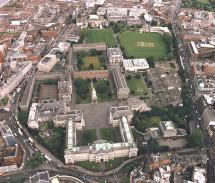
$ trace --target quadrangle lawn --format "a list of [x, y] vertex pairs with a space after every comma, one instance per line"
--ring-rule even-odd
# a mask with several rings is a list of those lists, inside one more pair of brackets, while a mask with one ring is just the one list
[[119, 128], [102, 128], [101, 130], [100, 128], [101, 137], [103, 140], [107, 140], [108, 142], [112, 141], [113, 142], [119, 142], [121, 140], [120, 135]]
[[163, 38], [161, 34], [157, 33], [146, 32], [142, 33], [137, 32], [125, 31], [119, 35], [120, 44], [123, 47], [126, 55], [130, 57], [132, 56], [135, 58], [142, 58], [153, 57], [157, 60], [158, 59], [162, 59], [166, 57], [168, 53], [168, 51], [166, 43]]
[[126, 81], [129, 88], [132, 94], [136, 96], [141, 96], [147, 94], [147, 87], [142, 77], [141, 76], [138, 80], [133, 74], [129, 80], [126, 76]]
[[94, 65], [94, 69], [97, 70], [101, 69], [101, 65], [99, 56], [87, 56], [82, 58], [83, 63], [82, 68], [84, 70], [88, 70], [90, 64], [93, 64]]
[[83, 34], [85, 38], [87, 43], [98, 43], [102, 42], [106, 43], [108, 47], [112, 47], [116, 46], [116, 40], [113, 33], [110, 29], [84, 29], [82, 33]]

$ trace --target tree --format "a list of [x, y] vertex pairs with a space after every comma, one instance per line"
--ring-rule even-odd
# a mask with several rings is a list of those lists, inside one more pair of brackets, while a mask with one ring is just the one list
[[88, 68], [88, 70], [94, 70], [94, 65], [95, 64], [91, 63]]
[[27, 127], [28, 125], [27, 126], [28, 117], [29, 113], [28, 112], [20, 111], [18, 114], [18, 119], [21, 124]]
[[188, 142], [188, 146], [191, 147], [200, 147], [202, 146], [204, 142], [204, 138], [201, 130], [199, 129], [197, 129], [197, 130], [187, 137]]
[[3, 104], [1, 105], [6, 106], [8, 104], [9, 98], [7, 97], [3, 97], [5, 98], [1, 99], [0, 104]]
[[87, 96], [87, 92], [88, 94], [90, 90], [89, 89], [89, 84], [88, 80], [86, 80], [79, 78], [80, 79], [76, 79], [74, 84], [75, 84], [77, 94], [81, 96], [82, 98], [86, 98]]
[[126, 78], [127, 80], [131, 80], [131, 75], [127, 75]]
[[143, 21], [145, 18], [144, 19], [145, 13], [142, 13], [140, 17]]
[[148, 57], [147, 60], [148, 63], [151, 68], [154, 68], [155, 66], [155, 64], [154, 57]]
[[35, 168], [42, 164], [44, 159], [43, 158], [38, 152], [36, 155], [35, 155], [27, 161], [27, 166], [30, 168]]
[[172, 49], [173, 41], [172, 35], [170, 33], [166, 33], [166, 32], [163, 34], [163, 38], [167, 45], [167, 46], [169, 53]]
[[97, 82], [97, 78], [95, 76], [93, 79], [93, 83], [96, 83]]
[[152, 20], [151, 22], [151, 26], [157, 26], [158, 24], [156, 20]]
[[96, 49], [90, 49], [89, 51], [90, 55], [95, 56], [99, 53], [98, 52]]
[[142, 77], [140, 76], [142, 75], [139, 74], [135, 75], [135, 77], [136, 79], [140, 79]]
[[100, 93], [104, 93], [108, 90], [108, 86], [106, 82], [102, 80], [99, 80], [96, 84], [96, 86], [95, 87], [97, 92]]
[[74, 23], [77, 21], [71, 16], [73, 15], [69, 15], [65, 20], [65, 24], [69, 24]]

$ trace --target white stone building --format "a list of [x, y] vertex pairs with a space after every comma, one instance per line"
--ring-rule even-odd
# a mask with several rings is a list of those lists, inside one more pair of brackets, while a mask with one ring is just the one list
[[177, 131], [172, 121], [163, 121], [161, 122], [160, 123], [160, 128], [163, 135], [163, 137], [176, 137], [177, 135]]
[[142, 59], [124, 59], [123, 62], [123, 66], [125, 70], [126, 71], [131, 72], [135, 72], [135, 73], [139, 72], [143, 72], [149, 69], [149, 65], [145, 58], [140, 58]]
[[115, 159], [115, 158], [124, 157], [133, 157], [137, 156], [137, 153], [138, 149], [134, 141], [134, 139], [129, 126], [127, 118], [124, 116], [120, 119], [119, 125], [122, 142], [116, 143], [108, 142], [105, 140], [98, 140], [96, 141], [92, 144], [88, 146], [84, 146], [76, 147], [77, 142], [76, 141], [76, 130], [75, 123], [71, 121], [68, 121], [67, 126], [67, 136], [66, 134], [67, 140], [67, 147], [64, 152], [64, 157], [66, 165], [67, 164], [74, 163], [78, 161], [88, 161], [93, 162], [91, 161], [97, 162], [104, 161], [104, 162]]
[[107, 51], [107, 55], [109, 62], [110, 66], [119, 65], [121, 65], [123, 61], [123, 56], [121, 50], [118, 48], [108, 48]]
[[125, 116], [126, 116], [127, 119], [129, 123], [130, 123], [133, 117], [133, 113], [129, 107], [127, 106], [120, 106], [118, 107], [111, 107], [109, 113], [109, 124], [110, 124], [114, 127], [120, 126], [119, 125], [119, 123], [122, 117]]
[[48, 73], [49, 72], [51, 71], [54, 66], [57, 62], [57, 58], [56, 55], [47, 55], [38, 63], [37, 67], [38, 66], [39, 71]]
[[1, 80], [0, 87], [0, 99], [3, 98], [16, 88], [19, 84], [24, 78], [25, 75], [29, 72], [32, 67], [32, 63], [30, 62], [26, 62], [22, 63], [16, 64], [14, 69], [15, 73], [13, 73], [10, 77], [6, 78], [2, 81]]
[[83, 117], [83, 113], [81, 111], [77, 110], [71, 110], [70, 108], [66, 107], [64, 102], [62, 101], [52, 101], [54, 102], [40, 103], [33, 103], [30, 109], [28, 121], [28, 124], [29, 128], [35, 129], [39, 129], [40, 124], [41, 124], [48, 121], [53, 121], [54, 125], [54, 126], [58, 127], [59, 126], [66, 126], [67, 121], [71, 119], [72, 120], [76, 123], [76, 128], [80, 130], [85, 126], [85, 121]]

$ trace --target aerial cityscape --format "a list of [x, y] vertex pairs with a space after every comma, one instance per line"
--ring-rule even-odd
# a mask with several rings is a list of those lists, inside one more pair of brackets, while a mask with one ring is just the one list
[[0, 183], [215, 183], [215, 0], [0, 0]]

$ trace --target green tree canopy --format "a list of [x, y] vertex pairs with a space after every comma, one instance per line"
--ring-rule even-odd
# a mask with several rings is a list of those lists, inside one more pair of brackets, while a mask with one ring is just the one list
[[199, 129], [197, 129], [197, 130], [187, 137], [188, 142], [188, 146], [193, 147], [200, 147], [202, 146], [204, 141], [204, 137], [201, 130]]
[[151, 68], [154, 68], [155, 66], [155, 64], [154, 57], [148, 57], [147, 60], [148, 63]]

